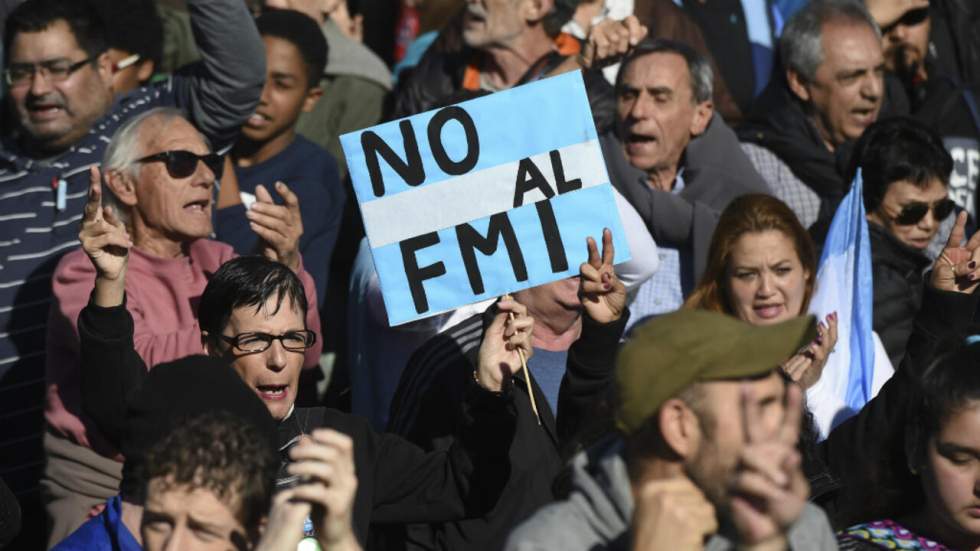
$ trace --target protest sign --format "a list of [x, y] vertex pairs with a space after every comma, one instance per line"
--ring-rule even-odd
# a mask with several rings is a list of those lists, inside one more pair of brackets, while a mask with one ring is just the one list
[[390, 324], [396, 325], [514, 291], [577, 275], [579, 266], [587, 257], [585, 237], [600, 239], [603, 227], [612, 229], [618, 263], [630, 258], [580, 72], [573, 72], [340, 136], [376, 267]]

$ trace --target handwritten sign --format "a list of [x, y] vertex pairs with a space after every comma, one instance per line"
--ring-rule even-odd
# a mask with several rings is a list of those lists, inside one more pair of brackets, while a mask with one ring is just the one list
[[396, 325], [508, 293], [577, 275], [579, 265], [587, 258], [585, 237], [600, 239], [603, 227], [612, 229], [618, 262], [629, 259], [629, 253], [600, 149], [581, 74], [573, 72], [340, 136], [377, 270], [390, 324]]

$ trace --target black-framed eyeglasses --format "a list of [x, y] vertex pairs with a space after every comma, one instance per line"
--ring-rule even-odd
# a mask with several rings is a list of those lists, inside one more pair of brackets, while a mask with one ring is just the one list
[[923, 202], [912, 202], [904, 205], [898, 215], [894, 217], [895, 224], [904, 225], [914, 225], [921, 221], [931, 209], [936, 222], [940, 222], [946, 219], [953, 211], [956, 205], [954, 201], [948, 198], [946, 198], [931, 204]]
[[907, 11], [901, 18], [889, 25], [881, 29], [883, 35], [887, 34], [899, 25], [910, 26], [915, 26], [920, 24], [929, 18], [929, 9], [927, 6]]
[[274, 340], [278, 340], [286, 350], [298, 352], [302, 352], [314, 345], [316, 341], [316, 334], [309, 330], [287, 332], [278, 336], [260, 332], [247, 332], [232, 336], [219, 335], [220, 339], [227, 343], [237, 350], [243, 353], [255, 353], [262, 352], [268, 349]]
[[51, 82], [60, 82], [66, 80], [75, 72], [96, 58], [88, 57], [76, 63], [64, 58], [43, 61], [36, 63], [11, 63], [4, 71], [4, 76], [8, 85], [17, 86], [29, 83], [35, 73], [39, 73]]
[[215, 153], [200, 155], [184, 150], [171, 150], [149, 155], [135, 160], [140, 163], [153, 162], [163, 162], [169, 175], [173, 178], [185, 178], [194, 174], [198, 161], [202, 161], [211, 171], [217, 179], [221, 178], [224, 165], [223, 157]]

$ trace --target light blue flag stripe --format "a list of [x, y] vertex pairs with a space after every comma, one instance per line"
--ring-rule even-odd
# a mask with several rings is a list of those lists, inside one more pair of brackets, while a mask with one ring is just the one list
[[[589, 105], [582, 78], [578, 72], [570, 72], [458, 104], [473, 118], [481, 149], [478, 161], [472, 172], [506, 163], [532, 155], [596, 139], [596, 130], [590, 112], [583, 116], [582, 105]], [[355, 192], [360, 203], [379, 199], [373, 192], [360, 140], [363, 130], [340, 136]], [[433, 158], [427, 138], [427, 125], [438, 109], [410, 117], [422, 156], [425, 175], [423, 187], [452, 177], [441, 170]], [[459, 122], [450, 121], [443, 128], [443, 143], [449, 158], [458, 161], [465, 157], [467, 144]], [[399, 121], [392, 121], [372, 128], [403, 160], [405, 156]], [[407, 184], [394, 172], [383, 158], [378, 159], [385, 186], [385, 197], [415, 189]], [[540, 97], [548, 97], [549, 101], [540, 101]]]
[[847, 309], [851, 310], [850, 353], [850, 367], [845, 402], [850, 410], [856, 413], [872, 398], [872, 387], [874, 371], [873, 308], [873, 283], [869, 235], [863, 201], [863, 181], [859, 171], [848, 193], [837, 210], [831, 224], [821, 257], [820, 267], [830, 258], [846, 254], [849, 250], [856, 255], [852, 276], [852, 297], [840, 297], [842, 301], [849, 301], [838, 306], [842, 310]]

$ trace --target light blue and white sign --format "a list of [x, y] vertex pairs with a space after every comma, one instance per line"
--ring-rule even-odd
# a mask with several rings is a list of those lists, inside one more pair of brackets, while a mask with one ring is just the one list
[[390, 324], [396, 325], [522, 289], [577, 275], [579, 265], [587, 259], [586, 236], [600, 241], [603, 228], [612, 229], [618, 263], [629, 259], [629, 251], [602, 156], [581, 73], [573, 72], [340, 136], [377, 270]]

